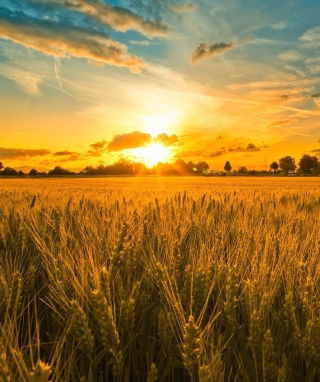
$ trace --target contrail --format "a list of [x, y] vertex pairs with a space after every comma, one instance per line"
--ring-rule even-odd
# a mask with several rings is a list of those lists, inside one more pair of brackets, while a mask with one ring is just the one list
[[[312, 137], [314, 137], [314, 135], [306, 134], [293, 131], [278, 125], [279, 126], [273, 126], [275, 127], [283, 130], [293, 134], [296, 135]], [[253, 115], [252, 114], [242, 113], [241, 114], [257, 119], [265, 122], [269, 123], [271, 122], [267, 120]]]
[[60, 88], [62, 88], [61, 79], [59, 75], [59, 71], [61, 66], [61, 62], [59, 58], [56, 56], [54, 56], [55, 66], [55, 74], [60, 86]]

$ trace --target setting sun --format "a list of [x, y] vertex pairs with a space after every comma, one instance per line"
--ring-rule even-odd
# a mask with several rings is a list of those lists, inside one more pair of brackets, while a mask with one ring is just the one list
[[134, 153], [138, 160], [143, 162], [147, 167], [151, 168], [159, 162], [166, 162], [171, 158], [172, 154], [170, 148], [166, 147], [159, 143], [154, 143], [150, 145], [145, 147], [134, 149]]

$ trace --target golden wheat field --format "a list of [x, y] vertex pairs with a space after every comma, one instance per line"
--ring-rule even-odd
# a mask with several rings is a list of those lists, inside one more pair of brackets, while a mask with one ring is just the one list
[[163, 178], [118, 178], [89, 179], [9, 179], [0, 181], [0, 381], [22, 382], [103, 382], [108, 381], [131, 382], [204, 382], [245, 381], [251, 382], [320, 381], [320, 178], [179, 177]]

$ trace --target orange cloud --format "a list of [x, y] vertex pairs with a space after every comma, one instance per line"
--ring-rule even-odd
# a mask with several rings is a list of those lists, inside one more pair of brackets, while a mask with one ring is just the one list
[[188, 157], [197, 157], [202, 155], [203, 154], [203, 150], [184, 150], [186, 151], [182, 151], [176, 154], [175, 157], [179, 158]]
[[181, 5], [174, 4], [170, 6], [170, 10], [171, 10], [176, 13], [189, 13], [194, 11], [199, 8], [199, 5], [197, 4], [186, 3]]
[[67, 156], [76, 155], [80, 155], [79, 153], [75, 152], [71, 152], [67, 150], [65, 151], [59, 151], [52, 154], [54, 156]]
[[149, 134], [144, 133], [137, 131], [134, 132], [125, 134], [115, 135], [113, 139], [109, 143], [107, 147], [108, 151], [121, 151], [127, 149], [131, 149], [140, 147], [145, 146], [151, 143], [152, 141], [152, 136]]
[[104, 141], [97, 142], [93, 144], [89, 145], [95, 150], [97, 150], [106, 148], [107, 144], [107, 141], [103, 140]]
[[92, 29], [87, 29], [71, 24], [63, 24], [58, 22], [30, 17], [22, 13], [14, 13], [10, 11], [5, 11], [0, 17], [0, 37], [4, 39], [11, 40], [15, 42], [53, 56], [62, 57], [71, 56], [84, 58], [102, 63], [122, 67], [127, 67], [132, 72], [139, 73], [145, 65], [144, 61], [140, 58], [127, 53], [127, 46], [116, 41], [104, 33], [96, 31]]
[[8, 148], [0, 147], [0, 160], [7, 159], [20, 159], [30, 157], [34, 157], [45, 156], [51, 154], [51, 151], [47, 149], [24, 149]]
[[[65, 9], [75, 10], [93, 18], [96, 20], [108, 25], [110, 27], [115, 30], [123, 32], [130, 30], [135, 30], [150, 38], [157, 36], [166, 36], [172, 28], [166, 23], [159, 20], [149, 20], [142, 17], [127, 9], [111, 5], [101, 1], [77, 0], [51, 0], [50, 5], [60, 6]], [[48, 0], [36, 0], [47, 5]]]
[[214, 43], [210, 45], [209, 45], [205, 43], [201, 43], [195, 50], [191, 57], [192, 62], [193, 64], [197, 62], [199, 60], [203, 58], [223, 53], [226, 50], [234, 49], [234, 48], [252, 41], [254, 37], [252, 36], [254, 35], [250, 35], [236, 43], [229, 42], [229, 43], [224, 42]]
[[165, 133], [161, 133], [155, 138], [155, 142], [158, 143], [160, 143], [165, 146], [171, 146], [178, 142], [179, 141], [178, 136], [173, 134], [174, 135], [168, 135]]

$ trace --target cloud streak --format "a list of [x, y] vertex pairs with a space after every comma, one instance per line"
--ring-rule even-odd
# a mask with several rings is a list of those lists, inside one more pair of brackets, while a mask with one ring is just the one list
[[60, 88], [62, 88], [61, 79], [59, 74], [60, 66], [61, 68], [61, 63], [60, 59], [56, 56], [54, 56], [55, 68], [55, 74], [57, 79], [59, 83]]
[[221, 54], [227, 50], [230, 50], [247, 43], [253, 41], [254, 36], [250, 35], [245, 38], [241, 40], [237, 43], [228, 42], [228, 43], [224, 42], [220, 42], [214, 43], [210, 45], [203, 43], [199, 44], [198, 46], [193, 53], [191, 57], [191, 60], [193, 64], [194, 64], [201, 59], [212, 56], [216, 55]]
[[193, 12], [199, 8], [199, 5], [197, 4], [187, 3], [182, 5], [172, 4], [169, 9], [176, 13], [188, 13]]
[[26, 149], [8, 148], [0, 147], [0, 160], [7, 159], [21, 159], [25, 158], [36, 157], [45, 156], [51, 154], [51, 150], [45, 149]]
[[145, 65], [142, 59], [131, 54], [127, 54], [127, 46], [116, 41], [106, 34], [89, 28], [87, 29], [71, 24], [61, 23], [57, 21], [40, 19], [28, 16], [21, 12], [12, 12], [4, 8], [0, 8], [0, 37], [4, 39], [11, 40], [15, 42], [53, 56], [60, 57], [75, 56], [73, 57], [85, 58], [90, 62], [91, 60], [111, 65], [122, 67], [127, 67], [132, 72], [139, 73]]
[[[107, 25], [117, 31], [125, 32], [129, 30], [134, 30], [139, 32], [149, 38], [153, 38], [157, 36], [166, 36], [172, 28], [166, 23], [159, 20], [149, 20], [127, 9], [120, 7], [110, 5], [102, 1], [76, 0], [50, 0], [50, 6], [54, 5], [65, 9], [76, 11], [91, 17], [97, 21]], [[48, 0], [33, 0], [29, 3], [37, 3], [48, 4]]]

